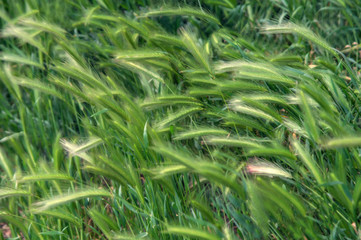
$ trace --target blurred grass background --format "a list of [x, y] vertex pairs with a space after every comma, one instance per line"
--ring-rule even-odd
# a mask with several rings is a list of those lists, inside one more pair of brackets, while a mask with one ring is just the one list
[[360, 24], [361, 2], [357, 0], [341, 1], [248, 1], [218, 0], [198, 1], [34, 0], [0, 0], [1, 55], [0, 82], [0, 215], [1, 239], [20, 239], [360, 239], [361, 158], [360, 109]]

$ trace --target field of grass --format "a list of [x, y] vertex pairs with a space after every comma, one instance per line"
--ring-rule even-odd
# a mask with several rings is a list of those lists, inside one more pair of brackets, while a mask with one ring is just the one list
[[206, 239], [210, 240], [265, 239], [361, 239], [361, 60], [361, 0], [264, 0], [166, 0], [0, 0], [0, 239]]

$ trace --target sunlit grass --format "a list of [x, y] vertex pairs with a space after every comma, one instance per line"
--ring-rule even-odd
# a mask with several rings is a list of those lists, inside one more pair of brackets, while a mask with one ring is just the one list
[[18, 1], [2, 1], [0, 5], [1, 44], [0, 91], [0, 225], [4, 227], [0, 238], [25, 239], [349, 239], [359, 239], [361, 201], [361, 166], [360, 83], [358, 43], [360, 32], [361, 1], [353, 1], [264, 1], [175, 1], [164, 4], [145, 0], [123, 1], [110, 0], [98, 1], [44, 1], [40, 0]]

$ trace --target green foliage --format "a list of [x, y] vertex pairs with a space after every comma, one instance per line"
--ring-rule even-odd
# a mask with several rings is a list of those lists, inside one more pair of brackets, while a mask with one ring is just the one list
[[16, 1], [0, 0], [1, 51], [0, 58], [0, 225], [9, 230], [2, 232], [3, 237], [30, 239], [354, 239], [360, 238], [361, 182], [360, 132], [360, 56], [361, 4], [360, 0], [348, 1], [262, 1], [208, 0], [166, 1], [134, 0], [74, 0], [36, 0]]

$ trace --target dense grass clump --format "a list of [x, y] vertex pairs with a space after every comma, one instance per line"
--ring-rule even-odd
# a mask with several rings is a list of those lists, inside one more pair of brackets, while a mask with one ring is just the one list
[[361, 4], [360, 0], [342, 1], [247, 1], [167, 1], [67, 0], [0, 0], [1, 51], [0, 84], [0, 218], [1, 238], [22, 239], [291, 239], [357, 239], [361, 237], [361, 186], [360, 59]]

